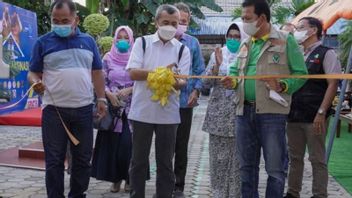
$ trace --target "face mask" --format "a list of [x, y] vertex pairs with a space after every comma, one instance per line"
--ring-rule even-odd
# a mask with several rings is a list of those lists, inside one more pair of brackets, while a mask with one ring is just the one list
[[245, 33], [251, 36], [255, 35], [258, 31], [261, 28], [257, 27], [256, 26], [258, 21], [255, 21], [251, 23], [245, 23], [244, 21], [243, 25], [243, 29]]
[[117, 48], [120, 53], [124, 53], [128, 52], [128, 50], [130, 47], [130, 45], [128, 41], [126, 40], [120, 40], [115, 43], [115, 47]]
[[178, 25], [177, 31], [176, 32], [176, 36], [180, 36], [184, 34], [187, 30], [188, 26], [186, 25]]
[[305, 30], [303, 31], [296, 31], [294, 32], [294, 36], [298, 43], [300, 44], [304, 42], [304, 41], [308, 39], [307, 32], [309, 31]]
[[234, 39], [227, 39], [226, 41], [226, 45], [228, 49], [231, 53], [233, 53], [237, 52], [238, 49], [240, 45], [240, 42], [238, 40]]
[[174, 38], [177, 30], [176, 29], [176, 28], [170, 25], [165, 25], [167, 26], [159, 26], [158, 31], [158, 33], [161, 39], [168, 41]]
[[52, 31], [54, 31], [58, 36], [63, 37], [67, 37], [71, 35], [72, 31], [72, 26], [71, 24], [65, 25], [60, 25], [52, 24]]

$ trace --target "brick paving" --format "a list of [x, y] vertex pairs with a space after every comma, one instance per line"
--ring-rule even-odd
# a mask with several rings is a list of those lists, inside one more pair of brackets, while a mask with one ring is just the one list
[[[195, 109], [194, 114], [194, 119], [192, 127], [192, 133], [189, 146], [189, 163], [186, 181], [185, 193], [187, 197], [196, 198], [207, 198], [211, 196], [209, 177], [208, 135], [200, 130], [201, 129], [206, 109], [206, 97], [200, 101], [200, 106]], [[6, 167], [0, 166], [0, 197], [7, 197], [26, 198], [24, 197], [39, 198], [46, 197], [44, 178], [44, 171]], [[0, 126], [0, 151], [6, 149], [17, 146], [24, 146], [37, 141], [41, 140], [40, 128], [36, 127], [24, 127]], [[118, 198], [125, 198], [129, 197], [127, 193], [122, 192], [114, 193], [109, 193], [110, 183], [96, 180], [92, 177], [86, 197], [95, 198], [105, 197]], [[330, 175], [328, 189], [329, 197], [336, 198], [352, 198]], [[311, 195], [311, 183], [312, 175], [307, 158], [304, 178], [301, 198], [309, 198]], [[152, 197], [155, 191], [155, 174], [156, 166], [154, 160], [154, 152], [152, 146], [151, 159], [151, 180], [146, 183], [146, 198]], [[261, 166], [259, 189], [262, 198], [264, 196], [267, 176], [264, 171], [264, 166], [262, 161]], [[66, 196], [68, 192], [69, 176], [65, 174], [65, 182]]]

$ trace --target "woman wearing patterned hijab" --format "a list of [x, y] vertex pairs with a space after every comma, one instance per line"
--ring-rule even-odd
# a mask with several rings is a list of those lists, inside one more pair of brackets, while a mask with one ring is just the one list
[[119, 112], [122, 114], [120, 119], [115, 120], [116, 127], [110, 131], [98, 131], [95, 144], [92, 165], [92, 176], [99, 180], [109, 181], [113, 183], [110, 189], [111, 192], [119, 192], [122, 180], [125, 180], [125, 185], [124, 190], [129, 191], [128, 183], [129, 179], [128, 171], [131, 157], [132, 148], [131, 129], [127, 118], [129, 111], [131, 100], [133, 82], [130, 78], [129, 73], [125, 70], [134, 41], [132, 30], [127, 26], [119, 26], [116, 30], [111, 50], [103, 57], [103, 64], [105, 73], [106, 85], [105, 91], [108, 98], [113, 106], [119, 107]]

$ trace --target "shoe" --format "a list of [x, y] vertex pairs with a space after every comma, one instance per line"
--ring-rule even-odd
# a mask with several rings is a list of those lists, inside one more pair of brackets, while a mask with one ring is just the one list
[[175, 190], [173, 193], [173, 198], [185, 198], [185, 196], [183, 192], [184, 191], [179, 190]]
[[297, 198], [289, 193], [287, 193], [285, 197], [284, 195], [284, 198]]
[[124, 191], [127, 193], [131, 191], [131, 189], [129, 185], [129, 183], [128, 185], [126, 181], [124, 188]]
[[114, 183], [112, 185], [110, 189], [110, 192], [115, 193], [119, 192], [120, 190], [121, 180], [120, 182]]

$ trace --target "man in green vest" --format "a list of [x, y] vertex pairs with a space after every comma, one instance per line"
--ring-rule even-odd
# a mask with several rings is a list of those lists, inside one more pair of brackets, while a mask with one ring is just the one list
[[[266, 194], [266, 198], [282, 198], [285, 184], [284, 163], [285, 159], [286, 139], [285, 135], [287, 115], [290, 109], [291, 95], [305, 83], [305, 80], [299, 79], [269, 79], [253, 80], [247, 79], [236, 80], [230, 77], [226, 77], [221, 81], [225, 87], [237, 90], [235, 102], [237, 103], [236, 114], [236, 125], [237, 144], [240, 158], [241, 188], [242, 197], [254, 198], [259, 197], [258, 190], [259, 170], [260, 156], [262, 147], [265, 163], [265, 168], [268, 175]], [[277, 75], [303, 75], [307, 74], [304, 58], [297, 43], [292, 35], [275, 29], [270, 22], [270, 8], [266, 1], [250, 0], [245, 0], [242, 5], [242, 11], [243, 29], [250, 37], [243, 42], [238, 53], [238, 59], [230, 68], [230, 76]]]

